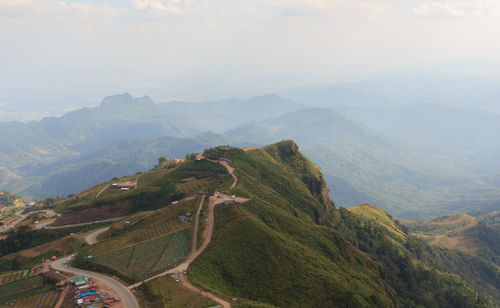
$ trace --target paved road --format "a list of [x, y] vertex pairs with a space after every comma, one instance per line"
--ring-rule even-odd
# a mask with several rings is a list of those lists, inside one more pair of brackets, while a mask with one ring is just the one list
[[98, 236], [107, 231], [111, 228], [110, 227], [106, 227], [95, 231], [85, 237], [85, 241], [90, 245], [92, 245], [98, 242], [97, 239]]
[[127, 216], [119, 216], [121, 217], [116, 217], [100, 220], [93, 221], [89, 222], [79, 223], [66, 225], [58, 226], [45, 226], [45, 228], [50, 229], [56, 229], [72, 227], [78, 226], [82, 226], [91, 224], [108, 222], [117, 221], [125, 218]]
[[20, 217], [19, 218], [9, 224], [5, 226], [0, 227], [0, 232], [5, 232], [14, 227], [19, 223], [23, 221], [27, 217], [32, 214], [41, 212], [45, 212], [49, 214], [50, 215], [58, 215], [57, 213], [52, 210], [48, 209], [43, 209], [45, 210], [40, 210], [31, 212], [24, 214], [21, 213], [25, 210], [21, 210], [17, 212], [16, 211], [16, 215]]
[[52, 268], [59, 271], [69, 272], [73, 273], [77, 275], [81, 275], [94, 278], [94, 279], [103, 283], [116, 292], [126, 308], [139, 308], [139, 305], [135, 297], [131, 291], [127, 287], [116, 280], [108, 276], [98, 273], [75, 268], [68, 266], [63, 263], [68, 261], [70, 257], [68, 256], [55, 261], [51, 264]]

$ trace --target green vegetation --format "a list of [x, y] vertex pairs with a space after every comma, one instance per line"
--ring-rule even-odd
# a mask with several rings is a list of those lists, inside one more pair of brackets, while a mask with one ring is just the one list
[[[437, 251], [430, 246], [406, 235], [405, 229], [379, 208], [368, 206], [359, 209], [356, 215], [345, 209], [336, 210], [329, 201], [320, 171], [297, 151], [297, 146], [292, 142], [287, 141], [258, 150], [245, 152], [233, 148], [226, 153], [240, 181], [231, 193], [253, 198], [240, 206], [224, 206], [216, 209], [216, 224], [212, 244], [192, 265], [189, 276], [194, 282], [223, 296], [286, 307], [321, 306], [357, 307], [391, 307], [395, 306], [412, 307], [476, 307], [491, 306], [494, 299], [487, 296], [493, 290], [498, 290], [496, 274], [488, 275], [489, 267], [478, 268], [466, 259], [455, 267], [448, 266], [457, 260], [452, 258], [448, 265], [432, 264], [429, 259], [441, 262], [452, 255], [447, 250]], [[473, 283], [485, 280], [489, 287], [479, 288]], [[466, 275], [481, 269], [476, 278]], [[479, 296], [470, 286], [482, 292]]]
[[386, 294], [391, 291], [378, 284], [382, 268], [359, 251], [352, 251], [352, 246], [333, 230], [315, 224], [331, 210], [332, 204], [323, 205], [324, 194], [316, 188], [323, 185], [310, 185], [316, 181], [302, 180], [306, 178], [320, 180], [320, 171], [296, 151], [296, 145], [287, 142], [262, 150], [246, 152], [235, 149], [229, 151], [228, 156], [236, 170], [239, 180], [237, 187], [231, 192], [254, 198], [241, 206], [224, 206], [216, 210], [216, 225], [212, 245], [192, 264], [191, 275], [192, 281], [227, 297], [234, 297], [281, 306], [293, 307], [314, 306], [326, 306], [336, 303], [340, 306], [354, 305], [359, 307], [372, 305], [391, 306], [392, 298]]
[[[73, 265], [115, 275], [128, 282], [138, 281], [174, 266], [185, 258], [189, 250], [193, 229], [189, 222], [181, 223], [177, 217], [189, 212], [194, 215], [199, 198], [172, 204], [173, 196], [194, 196], [201, 190], [213, 188], [252, 199], [242, 204], [220, 206], [215, 209], [215, 228], [211, 244], [189, 267], [191, 281], [226, 298], [236, 297], [243, 307], [472, 307], [491, 307], [498, 303], [499, 280], [500, 274], [498, 268], [483, 259], [458, 252], [432, 246], [422, 240], [408, 234], [407, 229], [378, 207], [366, 204], [350, 209], [336, 209], [329, 197], [326, 183], [320, 170], [298, 151], [298, 147], [293, 141], [284, 141], [264, 148], [245, 152], [236, 148], [213, 148], [210, 155], [228, 158], [238, 177], [238, 185], [227, 191], [232, 179], [221, 165], [204, 160], [198, 161], [190, 159], [172, 169], [156, 169], [144, 174], [138, 188], [128, 192], [105, 196], [97, 200], [83, 196], [78, 200], [70, 200], [60, 206], [76, 211], [82, 211], [125, 200], [130, 202], [129, 217], [113, 224], [111, 230], [102, 235], [100, 244], [82, 247]], [[189, 295], [172, 296], [171, 282], [163, 284], [155, 280], [143, 287], [142, 291], [150, 302], [160, 306], [175, 302], [192, 302]], [[486, 242], [495, 240], [495, 234], [481, 229], [470, 229], [482, 233], [478, 237]], [[494, 215], [489, 215], [489, 224], [496, 219]]]
[[17, 271], [6, 273], [0, 276], [0, 280], [2, 284], [3, 284], [21, 279], [25, 277], [25, 270], [20, 270], [22, 271]]
[[189, 195], [194, 195], [201, 191], [206, 191], [211, 188], [221, 189], [231, 183], [231, 178], [222, 166], [205, 160], [199, 161], [189, 160], [170, 170], [162, 169], [156, 169], [143, 174], [140, 179], [139, 188], [110, 195], [104, 195], [95, 201], [95, 192], [103, 188], [100, 184], [79, 197], [72, 198], [60, 203], [56, 207], [59, 212], [67, 211], [54, 222], [65, 221], [65, 223], [76, 223], [101, 219], [105, 213], [108, 217], [125, 216], [137, 212], [162, 208]]
[[17, 200], [21, 199], [22, 197], [16, 194], [12, 193], [8, 191], [0, 191], [0, 205], [4, 206], [6, 207], [15, 205]]
[[8, 254], [30, 248], [62, 238], [72, 233], [83, 232], [110, 224], [108, 223], [96, 223], [82, 226], [51, 229], [43, 229], [29, 230], [30, 226], [22, 226], [8, 233], [8, 237], [4, 240], [0, 240], [0, 257], [4, 256]]
[[[374, 216], [368, 221], [364, 215], [360, 217], [355, 214], [359, 209], [352, 211], [340, 208], [339, 217], [331, 222], [332, 226], [341, 231], [351, 243], [361, 250], [367, 253], [374, 259], [384, 264], [385, 281], [391, 285], [398, 294], [400, 304], [405, 307], [429, 306], [450, 307], [473, 307], [488, 306], [493, 300], [490, 296], [492, 290], [498, 290], [498, 279], [494, 277], [495, 269], [485, 264], [449, 250], [435, 248], [416, 238], [410, 236], [405, 239], [400, 239], [398, 244], [394, 242], [393, 228], [383, 222], [385, 213], [381, 217]], [[483, 294], [479, 296], [469, 286], [473, 286]], [[395, 223], [401, 233], [405, 229]], [[368, 208], [364, 206], [360, 208]]]
[[28, 278], [14, 281], [12, 282], [0, 285], [0, 302], [10, 298], [16, 297], [19, 293], [23, 293], [27, 291], [33, 291], [34, 289], [38, 290], [43, 287], [43, 279], [38, 276], [33, 276]]
[[[9, 304], [8, 307], [16, 308], [37, 307], [54, 307], [58, 300], [61, 294], [60, 291], [51, 290], [47, 288], [31, 296], [32, 292], [28, 292], [21, 297], [17, 297], [9, 300]], [[3, 303], [7, 302], [2, 300]]]
[[[498, 280], [500, 276], [500, 246], [499, 241], [500, 235], [499, 222], [496, 218], [497, 212], [491, 212], [476, 217], [464, 214], [447, 215], [430, 220], [417, 221], [403, 220], [413, 235], [419, 239], [413, 237], [409, 243], [414, 250], [418, 250], [419, 258], [429, 265], [444, 271], [452, 272], [458, 274], [483, 294], [491, 294], [496, 301], [500, 301], [500, 295], [497, 295], [500, 284]], [[436, 246], [425, 245], [423, 241], [431, 243]]]
[[406, 240], [407, 236], [404, 229], [402, 231], [400, 226], [383, 210], [379, 207], [367, 204], [364, 204], [349, 208], [348, 209], [349, 211], [357, 215], [360, 219], [365, 220], [373, 221], [374, 220], [380, 225], [384, 227], [396, 241], [402, 241]]
[[203, 154], [206, 158], [214, 160], [219, 159], [225, 158], [228, 151], [229, 149], [230, 151], [230, 147], [226, 146], [220, 146], [218, 147], [207, 149], [203, 152]]
[[87, 259], [79, 265], [92, 270], [94, 264], [118, 272], [123, 276], [128, 277], [128, 281], [132, 280], [137, 281], [148, 277], [166, 270], [181, 262], [186, 256], [189, 250], [189, 239], [185, 230], [152, 240], [139, 243], [139, 244], [113, 251], [100, 255], [94, 255], [91, 259]]
[[181, 286], [181, 284], [177, 283], [170, 276], [163, 276], [143, 284], [139, 288], [146, 302], [145, 306], [150, 307], [166, 308], [171, 307], [203, 308], [209, 307], [218, 305], [216, 303], [196, 292], [194, 292]]

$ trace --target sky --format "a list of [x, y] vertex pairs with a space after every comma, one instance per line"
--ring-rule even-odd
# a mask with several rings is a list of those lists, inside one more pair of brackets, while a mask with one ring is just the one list
[[86, 105], [95, 105], [105, 95], [128, 92], [136, 96], [149, 95], [160, 101], [171, 99], [199, 100], [264, 93], [306, 84], [323, 84], [356, 81], [387, 74], [407, 72], [490, 75], [500, 71], [500, 0], [222, 0], [100, 0], [0, 0], [0, 115], [25, 119]]

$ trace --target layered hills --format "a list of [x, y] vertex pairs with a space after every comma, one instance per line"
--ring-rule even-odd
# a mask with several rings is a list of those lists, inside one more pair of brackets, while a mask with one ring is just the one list
[[[500, 286], [498, 266], [491, 260], [432, 245], [416, 237], [379, 207], [366, 204], [347, 209], [336, 206], [330, 197], [324, 175], [319, 168], [300, 152], [297, 143], [287, 140], [261, 148], [216, 147], [195, 155], [188, 155], [185, 160], [170, 161], [164, 157], [153, 170], [102, 183], [56, 204], [53, 209], [62, 214], [52, 224], [60, 227], [92, 222], [109, 218], [110, 229], [98, 237], [99, 243], [91, 245], [73, 245], [73, 252], [78, 254], [72, 265], [117, 276], [135, 288], [145, 307], [166, 307], [178, 299], [172, 290], [178, 287], [168, 282], [171, 268], [186, 266], [188, 275], [181, 283], [181, 289], [187, 292], [186, 284], [207, 290], [217, 299], [247, 307], [491, 307], [498, 303]], [[15, 255], [24, 255], [22, 267], [31, 265], [24, 248], [31, 248], [29, 242], [23, 241], [23, 247], [13, 247], [0, 261], [0, 268], [9, 268]], [[68, 231], [55, 232], [47, 228], [44, 235], [47, 241], [60, 241]], [[8, 235], [12, 244], [17, 237], [33, 238], [25, 235], [43, 231], [20, 229]], [[66, 250], [52, 250], [60, 256], [71, 253]], [[69, 238], [83, 238], [84, 234], [77, 231]]]
[[[133, 98], [127, 94], [108, 97], [97, 107], [78, 110], [57, 118], [50, 118], [30, 123], [10, 122], [0, 123], [0, 188], [37, 198], [74, 194], [86, 187], [117, 177], [154, 168], [160, 155], [171, 159], [184, 158], [186, 154], [198, 152], [207, 147], [219, 145], [262, 146], [281, 139], [293, 139], [300, 145], [303, 152], [321, 168], [338, 205], [349, 206], [366, 202], [378, 205], [398, 217], [414, 218], [433, 217], [448, 213], [499, 210], [500, 196], [496, 159], [499, 145], [495, 134], [498, 129], [497, 117], [485, 113], [434, 105], [372, 107], [370, 97], [356, 99], [347, 94], [328, 100], [326, 93], [322, 99], [299, 99], [300, 103], [274, 95], [254, 97], [246, 100], [232, 99], [204, 102], [172, 102], [157, 104], [147, 97]], [[351, 107], [347, 101], [350, 96], [353, 102]]]

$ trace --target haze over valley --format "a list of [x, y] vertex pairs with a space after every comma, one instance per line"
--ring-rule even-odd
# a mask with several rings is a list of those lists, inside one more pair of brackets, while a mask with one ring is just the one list
[[500, 73], [500, 2], [496, 0], [369, 0], [212, 1], [160, 0], [0, 0], [0, 271], [0, 308], [62, 307], [135, 308], [313, 308], [318, 307], [395, 308], [403, 307], [500, 308]]

